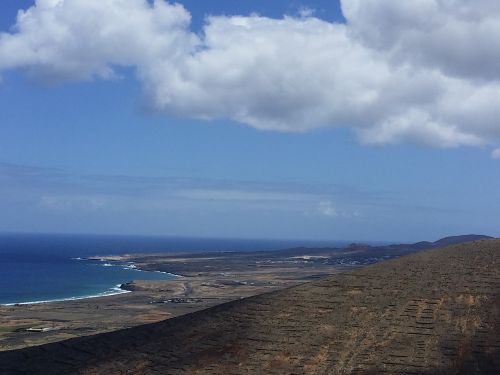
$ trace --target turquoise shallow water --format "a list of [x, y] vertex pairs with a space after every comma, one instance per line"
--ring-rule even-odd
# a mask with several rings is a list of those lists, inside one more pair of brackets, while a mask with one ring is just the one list
[[61, 235], [41, 235], [1, 234], [0, 239], [0, 304], [33, 302], [70, 299], [109, 294], [119, 293], [118, 285], [136, 279], [150, 280], [163, 279], [170, 279], [176, 276], [154, 272], [146, 272], [135, 270], [125, 263], [111, 266], [105, 262], [81, 260], [77, 259], [97, 255], [123, 254], [132, 252], [219, 251], [269, 250], [298, 246], [341, 246], [345, 242], [286, 241], [264, 240], [214, 239], [161, 237]]

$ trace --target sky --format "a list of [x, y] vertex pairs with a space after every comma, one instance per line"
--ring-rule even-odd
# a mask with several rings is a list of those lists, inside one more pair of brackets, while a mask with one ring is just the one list
[[405, 241], [432, 240], [449, 235], [474, 233], [500, 236], [500, 64], [500, 3], [495, 0], [375, 0], [311, 1], [219, 0], [215, 2], [187, 0], [177, 2], [134, 0], [1, 0], [0, 11], [0, 232], [96, 233], [217, 237], [378, 241]]

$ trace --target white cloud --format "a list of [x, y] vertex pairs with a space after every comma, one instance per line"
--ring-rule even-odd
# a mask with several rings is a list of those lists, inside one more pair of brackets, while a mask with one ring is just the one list
[[298, 12], [298, 15], [301, 17], [310, 17], [315, 15], [316, 11], [314, 8], [307, 7], [301, 7]]
[[186, 55], [195, 44], [196, 37], [187, 31], [190, 21], [190, 14], [181, 5], [171, 5], [162, 1], [156, 1], [151, 6], [144, 0], [36, 0], [36, 5], [18, 14], [14, 34], [4, 33], [0, 35], [0, 69], [19, 68], [38, 79], [59, 81], [84, 80], [95, 78], [109, 78], [114, 76], [113, 65], [144, 67], [150, 66], [159, 58], [174, 64], [176, 54]]
[[383, 50], [394, 64], [406, 63], [419, 69], [425, 67], [442, 71], [445, 75], [498, 81], [500, 78], [500, 66], [496, 63], [500, 57], [500, 39], [494, 36], [500, 34], [500, 3], [495, 0], [427, 0], [410, 1], [388, 0], [341, 0], [343, 11], [349, 23], [349, 30], [363, 41], [367, 47]]
[[324, 216], [332, 218], [337, 218], [350, 219], [359, 217], [361, 215], [358, 209], [347, 209], [349, 210], [342, 209], [338, 209], [334, 203], [328, 200], [324, 200], [319, 202], [317, 206], [317, 211], [314, 213]]
[[337, 217], [338, 213], [332, 202], [328, 201], [323, 201], [318, 204], [318, 209], [319, 213], [325, 216], [332, 217]]
[[496, 148], [498, 149], [493, 150], [491, 154], [491, 157], [494, 159], [500, 159], [500, 148]]
[[114, 66], [134, 66], [151, 105], [155, 110], [203, 119], [227, 118], [264, 130], [299, 132], [328, 127], [352, 126], [363, 142], [375, 144], [413, 142], [442, 147], [496, 143], [500, 140], [500, 40], [500, 6], [497, 0], [433, 0], [411, 1], [387, 0], [343, 0], [341, 5], [348, 24], [332, 23], [313, 17], [311, 13], [277, 19], [255, 16], [223, 16], [207, 18], [203, 33], [198, 35], [190, 31], [190, 14], [184, 7], [159, 0], [150, 3], [145, 0], [37, 0], [36, 5], [19, 14], [14, 32], [0, 34], [0, 70], [19, 69], [42, 81], [74, 81], [114, 77]]

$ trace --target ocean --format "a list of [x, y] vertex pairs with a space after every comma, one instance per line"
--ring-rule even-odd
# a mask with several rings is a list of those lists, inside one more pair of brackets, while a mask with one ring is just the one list
[[272, 250], [303, 246], [318, 247], [347, 245], [346, 241], [296, 241], [229, 239], [131, 236], [73, 235], [38, 234], [0, 234], [0, 304], [28, 303], [67, 300], [124, 293], [119, 287], [120, 284], [136, 279], [148, 280], [171, 279], [176, 275], [154, 272], [138, 271], [130, 264], [113, 264], [102, 261], [90, 261], [83, 258], [99, 255], [108, 255], [132, 253], [165, 252], [243, 251]]

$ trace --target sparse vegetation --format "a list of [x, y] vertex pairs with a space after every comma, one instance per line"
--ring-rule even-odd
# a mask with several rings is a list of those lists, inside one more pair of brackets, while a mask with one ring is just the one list
[[0, 362], [8, 375], [22, 371], [32, 374], [67, 374], [78, 373], [84, 369], [88, 373], [166, 374], [189, 373], [218, 374], [226, 373], [369, 374], [373, 373], [462, 374], [498, 374], [500, 367], [500, 313], [500, 240], [486, 240], [418, 253], [278, 291], [231, 302], [162, 322], [90, 337], [82, 337], [59, 343], [0, 354]]

